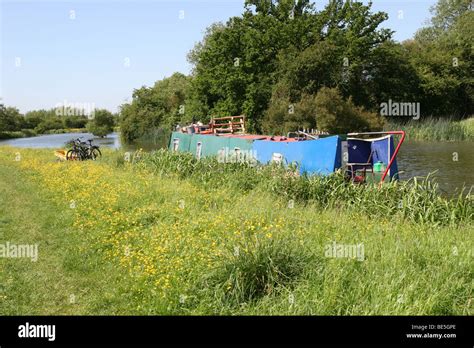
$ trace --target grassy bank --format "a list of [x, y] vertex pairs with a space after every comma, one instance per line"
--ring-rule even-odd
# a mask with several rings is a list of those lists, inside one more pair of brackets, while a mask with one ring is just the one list
[[[50, 150], [24, 150], [2, 147], [0, 151], [0, 176], [1, 242], [39, 244], [38, 262], [19, 259], [0, 259], [1, 273], [0, 314], [316, 314], [320, 315], [411, 314], [472, 314], [472, 202], [465, 196], [451, 202], [437, 197], [428, 184], [413, 188], [393, 185], [381, 191], [345, 184], [336, 176], [327, 180], [298, 178], [279, 168], [258, 169], [237, 164], [223, 165], [211, 160], [197, 162], [188, 156], [160, 152], [153, 154], [136, 154], [127, 162], [121, 153], [106, 152], [103, 161], [82, 163], [56, 163]], [[330, 251], [334, 245], [357, 246], [358, 253], [337, 258]], [[400, 213], [393, 212], [391, 193], [410, 197], [396, 203]], [[447, 210], [456, 217], [448, 217]]]
[[394, 122], [389, 122], [385, 127], [386, 130], [400, 129], [406, 131], [408, 140], [444, 141], [474, 141], [474, 116], [468, 119], [460, 121], [456, 121], [444, 119], [411, 120], [402, 125]]

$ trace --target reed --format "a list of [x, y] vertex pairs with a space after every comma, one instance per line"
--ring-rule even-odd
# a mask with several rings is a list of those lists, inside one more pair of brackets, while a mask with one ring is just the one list
[[471, 192], [464, 189], [454, 197], [447, 198], [440, 195], [436, 178], [431, 175], [425, 178], [417, 178], [407, 181], [396, 181], [379, 186], [374, 184], [358, 185], [348, 182], [340, 172], [327, 176], [296, 175], [294, 169], [275, 165], [253, 166], [243, 163], [219, 163], [216, 158], [195, 159], [192, 154], [172, 152], [165, 150], [161, 150], [151, 153], [141, 153], [138, 159], [132, 159], [137, 168], [144, 169], [165, 177], [172, 177], [182, 179], [189, 179], [198, 185], [208, 190], [226, 190], [230, 192], [248, 192], [253, 190], [271, 193], [279, 199], [306, 204], [313, 204], [323, 209], [334, 208], [345, 208], [375, 217], [386, 216], [399, 216], [409, 221], [434, 225], [456, 225], [474, 220], [474, 208]]
[[462, 121], [457, 121], [449, 119], [443, 119], [429, 118], [421, 120], [411, 120], [404, 124], [393, 122], [388, 122], [384, 129], [388, 130], [399, 129], [406, 131], [408, 140], [446, 141], [474, 141], [474, 118], [472, 117]]

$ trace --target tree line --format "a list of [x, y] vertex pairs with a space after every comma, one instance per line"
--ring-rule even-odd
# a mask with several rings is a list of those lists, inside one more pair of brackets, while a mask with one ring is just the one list
[[470, 0], [440, 0], [432, 9], [433, 16], [428, 26], [419, 30], [412, 39], [399, 43], [392, 39], [393, 31], [381, 27], [388, 16], [385, 12], [372, 12], [371, 3], [366, 5], [355, 1], [333, 0], [321, 11], [316, 11], [314, 3], [309, 0], [246, 0], [243, 15], [230, 18], [225, 24], [217, 23], [210, 26], [204, 37], [187, 56], [194, 67], [190, 76], [178, 73], [157, 82], [151, 87], [144, 87], [134, 90], [132, 102], [120, 106], [122, 135], [127, 140], [137, 139], [153, 129], [160, 128], [170, 129], [179, 123], [186, 123], [199, 120], [206, 123], [211, 117], [246, 114], [251, 132], [283, 133], [300, 128], [315, 128], [333, 133], [381, 129], [386, 119], [380, 115], [380, 105], [387, 102], [418, 103], [421, 107], [421, 117], [465, 118], [473, 114], [473, 61], [474, 17]]
[[48, 110], [35, 110], [27, 112], [23, 115], [16, 107], [10, 107], [0, 104], [0, 138], [9, 138], [61, 132], [73, 129], [87, 130], [97, 136], [105, 136], [113, 131], [114, 126], [118, 123], [118, 116], [105, 109], [96, 109], [92, 113], [88, 113], [83, 110], [72, 108], [66, 108], [59, 112], [55, 108]]

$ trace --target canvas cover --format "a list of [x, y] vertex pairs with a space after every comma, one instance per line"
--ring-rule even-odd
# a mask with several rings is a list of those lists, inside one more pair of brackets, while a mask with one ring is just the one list
[[[372, 165], [377, 162], [380, 161], [384, 163], [385, 167], [387, 167], [395, 150], [393, 136], [390, 135], [382, 138], [372, 139], [362, 139], [348, 138], [348, 163], [367, 163], [370, 156], [370, 162]], [[388, 175], [393, 179], [398, 177], [398, 167], [396, 159], [395, 159], [389, 171]], [[361, 166], [354, 166], [354, 170], [364, 168]]]

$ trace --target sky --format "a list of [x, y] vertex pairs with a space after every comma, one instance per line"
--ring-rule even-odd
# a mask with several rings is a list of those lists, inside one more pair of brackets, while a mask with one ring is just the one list
[[[62, 104], [71, 104], [104, 108], [116, 112], [119, 105], [130, 100], [134, 89], [144, 86], [152, 86], [154, 82], [177, 72], [188, 74], [192, 67], [187, 61], [186, 55], [202, 38], [207, 27], [218, 21], [225, 22], [228, 18], [243, 13], [243, 0], [47, 0], [0, 0], [0, 55], [1, 59], [0, 92], [1, 102], [8, 106], [15, 106], [22, 112], [38, 109], [49, 109]], [[374, 0], [373, 11], [383, 11], [388, 13], [389, 19], [381, 26], [395, 31], [394, 39], [400, 41], [411, 38], [418, 28], [423, 26], [430, 17], [429, 9], [437, 0]], [[322, 9], [327, 1], [316, 1], [316, 9]]]

